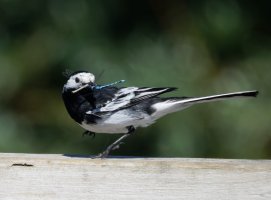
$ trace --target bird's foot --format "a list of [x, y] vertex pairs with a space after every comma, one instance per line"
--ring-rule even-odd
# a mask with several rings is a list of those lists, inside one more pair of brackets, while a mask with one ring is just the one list
[[110, 151], [105, 150], [105, 151], [95, 156], [91, 157], [93, 159], [97, 159], [98, 158], [103, 159], [107, 157], [108, 157]]
[[107, 147], [105, 151], [94, 157], [92, 158], [100, 158], [102, 159], [107, 157], [112, 150], [115, 150], [119, 148], [122, 143], [123, 145], [123, 140], [128, 137], [134, 133], [135, 129], [133, 126], [129, 126], [128, 128], [127, 126], [128, 133], [125, 134], [119, 138], [117, 140]]
[[86, 131], [82, 134], [82, 138], [83, 137], [87, 135], [88, 136], [92, 136], [92, 139], [94, 139], [96, 135], [94, 132]]
[[120, 147], [120, 145], [124, 144], [124, 142], [120, 142], [120, 143], [116, 145], [111, 149], [114, 150], [121, 148]]
[[117, 144], [112, 144], [106, 148], [106, 150], [96, 156], [92, 157], [93, 159], [97, 158], [101, 158], [102, 159], [108, 157], [108, 156], [110, 152], [119, 148], [121, 144], [123, 144], [125, 143], [121, 142]]

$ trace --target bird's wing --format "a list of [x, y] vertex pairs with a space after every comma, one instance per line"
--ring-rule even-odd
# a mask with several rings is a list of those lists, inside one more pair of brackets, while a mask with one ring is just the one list
[[119, 90], [119, 88], [115, 87], [107, 87], [102, 89], [94, 90], [92, 91], [93, 99], [94, 102], [97, 108], [101, 107], [109, 102], [110, 102], [115, 98], [116, 94]]
[[113, 98], [97, 110], [97, 112], [107, 112], [114, 111], [126, 108], [137, 104], [145, 100], [159, 95], [168, 92], [175, 90], [176, 88], [171, 87], [163, 88], [154, 88], [144, 87], [140, 88], [136, 87], [129, 87], [125, 88], [120, 89], [115, 93]]

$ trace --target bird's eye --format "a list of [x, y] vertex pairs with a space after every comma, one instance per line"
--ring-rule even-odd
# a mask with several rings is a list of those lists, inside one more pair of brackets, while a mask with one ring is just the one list
[[75, 79], [76, 84], [77, 83], [81, 82], [80, 81], [80, 80], [77, 76]]

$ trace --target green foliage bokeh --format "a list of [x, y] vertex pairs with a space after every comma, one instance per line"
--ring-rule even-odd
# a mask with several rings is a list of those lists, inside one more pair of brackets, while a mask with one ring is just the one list
[[181, 112], [172, 114], [159, 120], [156, 124], [144, 129], [138, 129], [135, 135], [128, 139], [121, 149], [114, 152], [115, 155], [150, 156], [209, 157], [232, 158], [271, 158], [270, 94], [271, 56], [271, 15], [269, 1], [239, 1], [235, 0], [225, 1], [204, 0], [198, 1], [133, 1], [117, 0], [113, 1], [61, 0], [57, 1], [51, 0], [0, 0], [0, 152], [7, 152], [82, 154], [96, 154], [100, 152], [118, 136], [98, 134], [94, 140], [89, 137], [81, 138], [82, 130], [68, 115], [62, 102], [61, 93], [65, 78], [61, 75], [65, 69], [78, 70], [87, 70], [97, 75], [104, 72], [97, 83], [106, 83], [122, 79], [126, 80], [123, 86], [168, 86], [179, 87], [178, 91], [167, 95], [178, 96], [197, 96], [256, 89], [261, 90], [258, 99], [244, 99], [197, 105]]

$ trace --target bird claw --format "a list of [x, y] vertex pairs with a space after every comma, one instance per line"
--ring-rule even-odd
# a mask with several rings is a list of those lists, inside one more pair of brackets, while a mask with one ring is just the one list
[[110, 152], [110, 151], [115, 150], [119, 148], [121, 144], [124, 144], [124, 142], [120, 142], [119, 144], [113, 146], [109, 146], [105, 151], [101, 153], [96, 156], [92, 157], [93, 159], [97, 158], [101, 158], [102, 159], [108, 157], [108, 156]]
[[88, 136], [92, 136], [92, 139], [94, 139], [96, 135], [94, 132], [86, 131], [82, 134], [82, 138], [83, 137], [87, 135]]
[[102, 159], [107, 157], [112, 150], [118, 149], [121, 144], [123, 144], [122, 140], [123, 140], [129, 136], [130, 135], [132, 134], [128, 133], [122, 136], [113, 143], [107, 147], [105, 151], [96, 156], [92, 157], [92, 158], [96, 159], [94, 158], [100, 158]]
[[120, 145], [125, 144], [124, 142], [120, 142], [120, 143], [116, 145], [111, 149], [114, 150], [115, 150], [120, 148]]
[[106, 150], [105, 151], [95, 156], [91, 157], [93, 159], [99, 159], [97, 158], [103, 159], [107, 157], [110, 151]]
[[120, 145], [117, 145], [113, 147], [112, 150], [115, 150], [120, 148]]

